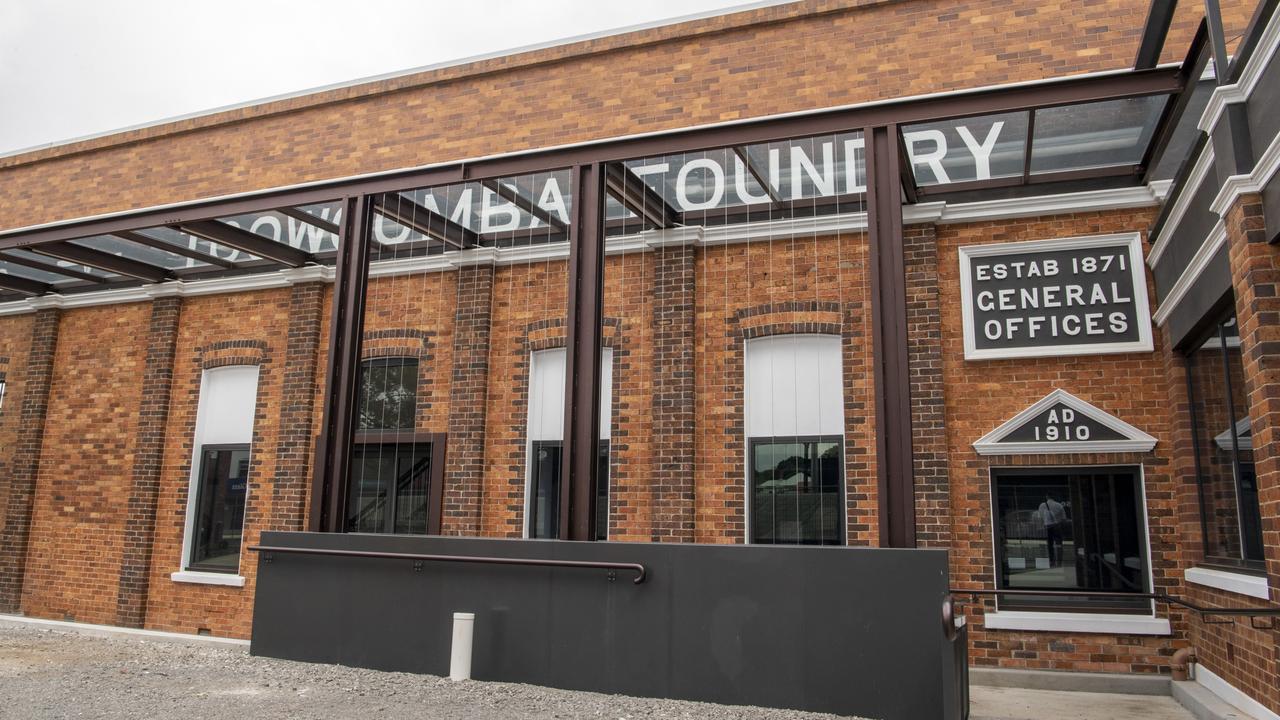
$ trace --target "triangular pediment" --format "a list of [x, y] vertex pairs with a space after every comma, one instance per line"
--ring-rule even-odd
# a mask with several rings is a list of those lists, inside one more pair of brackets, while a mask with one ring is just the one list
[[980, 455], [1110, 452], [1143, 452], [1151, 450], [1157, 442], [1154, 437], [1061, 389], [1056, 389], [972, 444]]

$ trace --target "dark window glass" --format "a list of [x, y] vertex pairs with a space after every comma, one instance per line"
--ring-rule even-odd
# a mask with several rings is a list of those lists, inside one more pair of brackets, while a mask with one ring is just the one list
[[250, 453], [248, 445], [206, 446], [202, 448], [196, 501], [195, 530], [189, 567], [193, 570], [236, 573], [238, 569], [243, 527]]
[[358, 443], [354, 450], [348, 505], [347, 530], [351, 532], [372, 533], [425, 534], [428, 528], [429, 492], [431, 477], [432, 446], [431, 442], [393, 443]]
[[837, 437], [816, 438], [752, 439], [750, 443], [750, 542], [766, 544], [802, 544], [843, 545], [843, 456], [841, 440]]
[[1236, 320], [1232, 313], [1216, 323], [1210, 335], [1186, 356], [1199, 481], [1199, 495], [1206, 561], [1214, 564], [1263, 569], [1263, 555], [1260, 511], [1253, 459], [1251, 431], [1243, 378], [1244, 371]]
[[380, 358], [364, 361], [361, 366], [358, 428], [362, 430], [379, 429], [411, 429], [415, 427], [416, 402], [418, 373], [418, 360], [411, 358]]
[[[1145, 535], [1138, 473], [1136, 469], [1116, 468], [1055, 469], [1049, 470], [1010, 469], [993, 471], [995, 492], [998, 575], [1000, 589], [1037, 590], [1086, 590], [1102, 592], [1147, 593], [1147, 574], [1145, 566]], [[1145, 611], [1151, 607], [1146, 599], [1031, 596], [1000, 596], [1001, 608], [1048, 608], [1056, 606]]]
[[[559, 538], [560, 471], [563, 445], [562, 441], [534, 441], [532, 445], [531, 459], [531, 500], [529, 504], [529, 536], [533, 538]], [[608, 527], [609, 442], [601, 439], [598, 457], [598, 482], [596, 496], [596, 540], [606, 540]]]

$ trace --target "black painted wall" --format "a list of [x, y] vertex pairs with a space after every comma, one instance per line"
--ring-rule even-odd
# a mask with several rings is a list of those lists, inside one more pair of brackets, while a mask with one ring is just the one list
[[468, 555], [644, 563], [650, 573], [644, 584], [633, 584], [627, 571], [610, 580], [606, 570], [473, 564], [385, 559], [264, 553], [260, 557], [251, 652], [258, 655], [439, 675], [448, 674], [453, 611], [476, 612], [473, 677], [610, 693], [813, 710], [896, 720], [959, 718], [956, 655], [944, 636], [941, 609], [948, 585], [946, 554], [940, 550], [644, 544], [293, 533], [264, 533], [262, 545], [425, 554]]

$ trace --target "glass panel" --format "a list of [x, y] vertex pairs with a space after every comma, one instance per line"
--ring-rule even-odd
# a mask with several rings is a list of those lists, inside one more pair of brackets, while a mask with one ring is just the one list
[[166, 227], [154, 227], [140, 231], [140, 233], [169, 244], [187, 248], [231, 262], [244, 262], [260, 260], [260, 258], [252, 254], [216, 243]]
[[1154, 180], [1173, 179], [1183, 161], [1189, 156], [1197, 140], [1202, 133], [1198, 126], [1198, 122], [1203, 115], [1216, 84], [1212, 77], [1196, 83], [1186, 107], [1157, 164], [1150, 174], [1150, 179]]
[[275, 242], [291, 246], [309, 253], [331, 252], [337, 250], [337, 234], [275, 211], [269, 211], [221, 218], [222, 222], [248, 231]]
[[1261, 521], [1243, 368], [1237, 324], [1232, 314], [1215, 325], [1214, 331], [1188, 358], [1188, 373], [1200, 474], [1200, 509], [1205, 532], [1205, 556], [1212, 562], [1260, 567], [1263, 561]]
[[333, 202], [321, 203], [297, 207], [297, 210], [316, 217], [321, 220], [336, 225], [340, 225], [342, 218], [342, 203], [334, 200]]
[[111, 236], [95, 236], [72, 241], [72, 243], [118, 256], [170, 270], [190, 268], [208, 268], [209, 264], [172, 253]]
[[122, 278], [117, 274], [67, 261], [61, 260], [20, 249], [10, 249], [5, 252], [16, 257], [34, 261], [56, 268], [61, 267], [109, 280]]
[[[1142, 511], [1136, 473], [1130, 471], [1079, 472], [1063, 471], [1050, 473], [1008, 470], [996, 473], [996, 510], [1001, 588], [1031, 590], [1088, 590], [1104, 592], [1146, 592]], [[1078, 599], [1049, 596], [1000, 596], [1001, 606], [1086, 606], [1141, 610], [1149, 608], [1149, 602], [1141, 599], [1083, 598]]]
[[354, 448], [346, 527], [349, 532], [413, 534], [426, 534], [428, 525], [431, 454], [431, 443], [426, 442], [393, 444], [359, 443]]
[[52, 272], [48, 272], [12, 263], [0, 261], [0, 273], [7, 274], [22, 278], [50, 284], [62, 284], [80, 281], [76, 278], [72, 278]]
[[1022, 176], [1024, 168], [1026, 143], [1029, 121], [1027, 111], [910, 125], [903, 128], [903, 141], [918, 185], [924, 186]]
[[841, 517], [843, 513], [842, 473], [843, 457], [840, 441], [836, 438], [810, 439], [757, 439], [752, 441], [751, 458], [751, 542], [767, 544], [809, 544], [832, 545], [842, 544]]
[[362, 366], [358, 421], [358, 429], [411, 429], [415, 427], [418, 361], [410, 358], [386, 358], [365, 361]]
[[[534, 441], [532, 445], [531, 470], [531, 501], [529, 505], [529, 538], [553, 539], [559, 537], [559, 487], [563, 443], [559, 441]], [[610, 450], [608, 440], [602, 440], [599, 447], [598, 462], [598, 482], [595, 507], [596, 513], [596, 540], [607, 541], [609, 520], [608, 515]]]
[[1162, 95], [1108, 101], [1036, 110], [1031, 169], [1032, 174], [1136, 164], [1141, 161], [1168, 97]]
[[196, 505], [195, 526], [190, 567], [196, 570], [234, 573], [238, 571], [243, 528], [246, 492], [250, 458], [249, 445], [235, 446], [205, 447], [202, 452]]

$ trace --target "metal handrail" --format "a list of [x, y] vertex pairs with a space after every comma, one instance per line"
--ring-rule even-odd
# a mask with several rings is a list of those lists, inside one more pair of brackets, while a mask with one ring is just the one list
[[647, 568], [639, 563], [628, 563], [527, 558], [515, 558], [476, 556], [423, 554], [373, 551], [286, 547], [255, 545], [247, 549], [254, 552], [357, 557], [439, 562], [464, 562], [488, 564], [604, 569], [612, 571], [626, 570], [636, 572], [633, 584], [641, 584], [647, 579]]
[[1038, 590], [1020, 589], [960, 589], [954, 588], [949, 591], [954, 595], [985, 596], [998, 596], [1002, 595], [1021, 596], [1056, 596], [1123, 599], [1147, 599], [1183, 607], [1197, 613], [1204, 620], [1211, 616], [1230, 617], [1280, 617], [1280, 608], [1218, 608], [1201, 606], [1180, 598], [1162, 593], [1144, 593], [1105, 591]]

